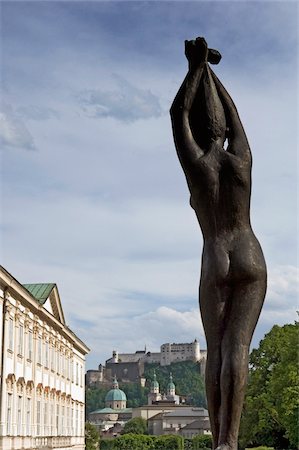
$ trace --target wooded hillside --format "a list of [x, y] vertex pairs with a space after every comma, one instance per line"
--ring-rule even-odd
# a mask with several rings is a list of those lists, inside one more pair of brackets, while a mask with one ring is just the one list
[[[147, 397], [153, 377], [154, 371], [156, 372], [157, 380], [159, 382], [161, 394], [166, 393], [169, 380], [169, 374], [172, 373], [173, 378], [176, 388], [176, 394], [186, 397], [186, 403], [196, 406], [202, 406], [206, 407], [206, 403], [204, 383], [203, 377], [200, 375], [199, 364], [189, 361], [170, 364], [172, 365], [162, 367], [157, 364], [146, 364], [144, 374], [147, 381], [144, 388], [137, 383], [119, 383], [119, 387], [126, 393], [127, 399], [127, 407], [137, 407], [147, 404]], [[87, 414], [92, 411], [105, 407], [105, 397], [109, 389], [100, 387], [102, 388], [91, 387], [86, 389], [86, 410]]]

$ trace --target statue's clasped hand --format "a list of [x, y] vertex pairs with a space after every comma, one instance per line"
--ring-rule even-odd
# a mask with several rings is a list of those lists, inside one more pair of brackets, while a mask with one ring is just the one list
[[213, 49], [209, 49], [206, 40], [202, 37], [197, 37], [195, 40], [185, 41], [185, 54], [189, 62], [191, 67], [194, 67], [204, 62], [208, 62], [212, 64], [218, 64], [221, 59], [221, 55], [218, 51]]

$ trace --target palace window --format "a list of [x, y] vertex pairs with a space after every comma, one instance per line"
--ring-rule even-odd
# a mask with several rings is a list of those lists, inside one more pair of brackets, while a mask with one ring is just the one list
[[59, 409], [59, 405], [56, 405], [56, 425], [57, 435], [60, 435], [60, 424], [59, 415], [60, 417], [59, 411], [60, 407]]
[[84, 386], [83, 385], [83, 367], [84, 366], [80, 365], [80, 387]]
[[23, 355], [23, 342], [24, 328], [22, 324], [19, 324], [18, 342], [18, 346], [17, 351], [18, 355]]
[[78, 386], [79, 382], [79, 365], [77, 361], [76, 366], [76, 383]]
[[22, 423], [22, 397], [20, 396], [18, 396], [17, 403], [17, 434], [19, 437], [22, 433], [21, 427]]
[[38, 437], [41, 433], [41, 402], [39, 399], [37, 402], [37, 410], [36, 427], [36, 433]]
[[70, 359], [70, 374], [71, 382], [75, 381], [74, 380], [73, 367], [73, 359]]
[[73, 419], [74, 412], [73, 411], [73, 406], [72, 404], [71, 411], [71, 415], [70, 419], [71, 423], [71, 435], [74, 435]]
[[78, 404], [76, 407], [76, 420], [75, 431], [75, 435], [78, 436], [79, 434], [79, 417]]
[[28, 335], [28, 358], [31, 362], [32, 361], [33, 351], [33, 335], [31, 330], [29, 330]]
[[57, 367], [57, 373], [60, 373], [60, 353], [58, 349], [57, 350], [56, 356], [57, 358], [57, 362], [56, 367], [57, 365], [56, 369]]
[[31, 399], [29, 398], [27, 398], [26, 403], [26, 435], [28, 436], [30, 435], [30, 431], [31, 413]]
[[55, 434], [54, 431], [55, 414], [55, 408], [53, 402], [51, 405], [51, 406], [50, 423], [51, 421], [50, 425], [51, 423], [50, 435], [54, 435]]
[[63, 353], [60, 352], [60, 366], [61, 374], [63, 377], [64, 373], [64, 362]]
[[42, 363], [42, 341], [41, 336], [38, 336], [38, 340], [37, 345], [38, 346], [37, 351], [37, 363], [40, 364]]
[[53, 345], [51, 348], [50, 356], [51, 364], [50, 362], [51, 366], [51, 370], [54, 371], [55, 369], [55, 348]]
[[11, 431], [12, 413], [12, 395], [13, 394], [9, 393], [7, 395], [7, 415], [6, 419], [7, 425], [7, 435], [9, 436], [11, 435]]
[[45, 367], [47, 367], [48, 369], [49, 365], [49, 344], [47, 340], [45, 343]]
[[13, 320], [10, 316], [8, 323], [8, 349], [12, 351], [13, 351], [13, 339], [14, 329], [13, 324]]
[[61, 408], [61, 424], [62, 434], [65, 435], [65, 408], [63, 405]]
[[66, 410], [66, 435], [69, 435], [70, 433], [70, 409], [67, 405]]
[[44, 403], [44, 432], [47, 436], [49, 434], [48, 431], [48, 404], [46, 400]]
[[82, 427], [83, 419], [82, 421], [83, 417], [83, 412], [81, 404], [80, 407], [80, 415], [79, 430], [79, 435], [81, 436], [83, 435], [83, 431]]

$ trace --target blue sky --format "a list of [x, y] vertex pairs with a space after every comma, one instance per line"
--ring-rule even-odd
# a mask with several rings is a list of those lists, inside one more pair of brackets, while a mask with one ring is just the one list
[[215, 70], [235, 100], [251, 145], [254, 161], [251, 217], [254, 229], [262, 245], [268, 265], [269, 284], [266, 302], [252, 342], [255, 346], [272, 325], [293, 322], [296, 318], [298, 287], [296, 216], [298, 121], [297, 109], [298, 87], [298, 5], [294, 2], [176, 2], [99, 2], [26, 2], [5, 2], [1, 1], [2, 95], [0, 123], [1, 161], [1, 243], [2, 265], [21, 282], [57, 282], [68, 324], [91, 348], [87, 368], [92, 368], [105, 361], [114, 349], [123, 352], [146, 348], [156, 352], [164, 342], [188, 342], [197, 337], [204, 349], [205, 345], [197, 300], [202, 240], [194, 214], [189, 205], [189, 197], [184, 177], [175, 154], [168, 111], [187, 69], [183, 40], [205, 35], [210, 47], [221, 50], [223, 58]]

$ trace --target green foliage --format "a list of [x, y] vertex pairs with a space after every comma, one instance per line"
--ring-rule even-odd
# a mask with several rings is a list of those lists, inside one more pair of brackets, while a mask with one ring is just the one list
[[116, 449], [115, 444], [114, 446], [115, 440], [114, 438], [108, 438], [106, 439], [101, 439], [100, 446], [100, 450], [112, 450]]
[[274, 450], [274, 448], [272, 447], [260, 446], [258, 447], [250, 448], [250, 450]]
[[149, 390], [147, 387], [143, 387], [138, 383], [123, 383], [119, 386], [125, 393], [127, 397], [127, 407], [132, 408], [138, 407], [147, 404], [147, 397]]
[[184, 438], [184, 450], [193, 450], [193, 440], [189, 438]]
[[184, 450], [184, 440], [181, 436], [173, 435], [162, 435], [164, 436], [160, 436], [156, 437], [154, 450]]
[[87, 422], [85, 424], [85, 440], [86, 450], [94, 450], [98, 448], [99, 439], [99, 435], [95, 426]]
[[154, 445], [155, 438], [151, 436], [142, 435], [126, 434], [124, 435], [119, 437], [114, 440], [114, 445], [113, 450], [115, 449], [120, 450], [155, 450], [155, 443]]
[[298, 410], [299, 388], [298, 365], [299, 323], [286, 325], [282, 327], [275, 325], [260, 343], [259, 348], [253, 350], [250, 356], [250, 365], [249, 380], [240, 430], [240, 446], [272, 446], [277, 449], [297, 448], [298, 442]]
[[179, 395], [186, 395], [188, 403], [192, 405], [206, 407], [206, 401], [204, 381], [202, 376], [200, 374], [200, 365], [191, 361], [186, 361], [182, 362], [173, 363], [169, 366], [161, 366], [158, 364], [145, 364], [145, 368], [144, 375], [149, 382], [153, 380], [154, 372], [155, 370], [160, 387], [160, 392], [163, 393], [167, 391], [167, 385], [169, 382], [169, 373], [172, 372], [173, 378], [176, 388], [176, 393]]
[[[150, 436], [142, 435], [126, 434], [114, 439], [102, 439], [101, 441], [100, 450], [191, 450], [194, 448], [198, 449], [202, 449], [202, 446], [192, 447], [192, 439], [183, 439], [183, 437], [176, 435]], [[185, 442], [188, 442], [188, 447], [184, 446]]]
[[147, 427], [147, 421], [139, 416], [128, 421], [125, 425], [122, 434], [127, 434], [131, 433], [136, 434], [148, 434]]
[[212, 439], [211, 435], [199, 435], [192, 438], [193, 445], [193, 449], [195, 450], [204, 449], [211, 449], [212, 447]]
[[98, 387], [91, 387], [86, 389], [86, 414], [88, 415], [89, 413], [98, 409], [101, 409], [105, 407], [105, 397], [108, 391], [106, 387], [96, 388]]

